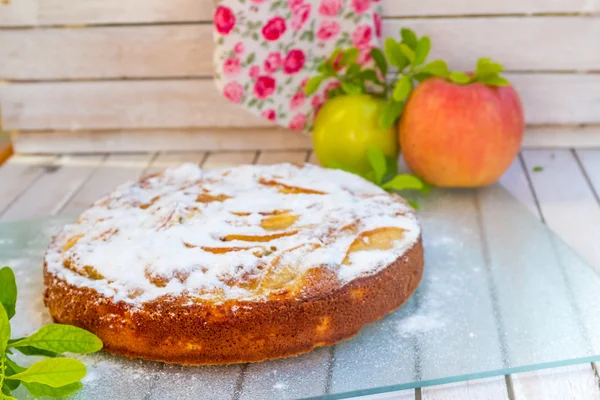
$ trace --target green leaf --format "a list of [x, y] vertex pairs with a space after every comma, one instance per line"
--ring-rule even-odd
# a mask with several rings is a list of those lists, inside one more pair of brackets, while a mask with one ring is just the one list
[[342, 49], [340, 48], [336, 48], [331, 54], [329, 58], [328, 57], [328, 62], [332, 64], [335, 62], [342, 51]]
[[450, 75], [450, 79], [453, 83], [462, 84], [467, 84], [471, 82], [472, 78], [467, 74], [463, 72], [457, 71], [453, 72], [452, 71]]
[[327, 99], [331, 99], [339, 96], [344, 94], [344, 92], [341, 87], [337, 87], [337, 88], [331, 90], [326, 93], [326, 95]]
[[349, 65], [347, 70], [346, 73], [346, 74], [348, 77], [353, 76], [359, 73], [361, 69], [361, 68], [360, 64], [353, 62], [353, 63]]
[[545, 169], [543, 167], [539, 166], [534, 166], [532, 170], [532, 171], [538, 173], [536, 172], [541, 172]]
[[343, 54], [341, 60], [341, 65], [349, 65], [355, 62], [358, 57], [360, 53], [358, 48], [354, 47], [353, 47], [346, 49]]
[[317, 71], [327, 77], [331, 76], [335, 76], [335, 72], [332, 65], [331, 64], [327, 62], [323, 62], [318, 66]]
[[416, 36], [415, 32], [410, 29], [406, 28], [402, 28], [401, 30], [401, 34], [402, 40], [407, 46], [413, 50], [416, 50], [418, 45], [417, 34]]
[[477, 63], [475, 75], [477, 77], [481, 77], [489, 75], [497, 75], [503, 72], [503, 67], [501, 64], [494, 62], [489, 58], [480, 58]]
[[418, 73], [424, 73], [440, 77], [447, 77], [450, 73], [447, 65], [445, 61], [441, 60], [436, 60], [427, 64], [420, 69]]
[[409, 60], [406, 57], [402, 51], [400, 44], [392, 38], [388, 37], [385, 41], [384, 46], [384, 51], [386, 56], [389, 63], [390, 64], [396, 67], [401, 71], [409, 64]]
[[410, 94], [413, 88], [412, 85], [412, 80], [409, 75], [404, 75], [398, 81], [394, 89], [393, 94], [393, 99], [398, 102], [402, 102], [406, 100]]
[[392, 127], [398, 118], [401, 114], [404, 108], [404, 102], [397, 102], [392, 99], [386, 102], [384, 106], [383, 110], [380, 116], [380, 124], [383, 129], [388, 129]]
[[3, 357], [6, 351], [6, 348], [11, 335], [11, 326], [5, 308], [0, 304], [0, 357]]
[[377, 67], [380, 71], [382, 75], [382, 76], [386, 77], [388, 70], [388, 65], [385, 57], [383, 53], [379, 48], [375, 47], [371, 50], [370, 54], [373, 59], [374, 60]]
[[377, 185], [381, 184], [385, 175], [387, 169], [385, 156], [382, 151], [378, 148], [374, 147], [369, 147], [367, 150], [367, 158], [372, 168], [374, 175], [374, 181]]
[[24, 346], [20, 347], [16, 347], [15, 350], [16, 350], [27, 356], [41, 356], [53, 358], [59, 355], [58, 353], [45, 350], [39, 349], [29, 346]]
[[[6, 376], [11, 376], [16, 374], [26, 369], [15, 363], [7, 357], [5, 358], [6, 366]], [[19, 387], [21, 382], [17, 380], [7, 380], [3, 383], [12, 391], [16, 390]]]
[[416, 81], [421, 82], [422, 82], [432, 77], [432, 75], [427, 73], [416, 73], [418, 74], [414, 74], [413, 77]]
[[46, 396], [58, 399], [66, 397], [80, 390], [83, 386], [82, 382], [77, 382], [56, 388], [51, 386], [38, 383], [32, 383], [23, 382], [23, 386], [29, 391], [32, 396], [37, 397], [41, 397]]
[[103, 346], [102, 341], [95, 335], [83, 329], [68, 325], [54, 324], [44, 326], [34, 334], [10, 345], [15, 348], [27, 346], [56, 353], [70, 352], [80, 354], [86, 354], [99, 351]]
[[387, 175], [390, 175], [389, 180], [398, 174], [398, 161], [396, 157], [386, 157], [386, 165]]
[[58, 358], [54, 359], [45, 359], [35, 363], [26, 370], [6, 378], [12, 380], [19, 380], [23, 382], [34, 383], [39, 383], [56, 388], [74, 383], [82, 379], [86, 374], [86, 368], [84, 364], [77, 360], [68, 358]]
[[317, 75], [309, 79], [306, 84], [305, 89], [305, 93], [310, 96], [316, 92], [323, 81], [325, 77], [321, 75]]
[[15, 277], [13, 270], [9, 267], [5, 267], [0, 270], [0, 302], [4, 307], [8, 316], [9, 321], [14, 315], [15, 311], [17, 296], [17, 289]]
[[342, 90], [347, 94], [353, 95], [355, 94], [359, 94], [363, 93], [363, 90], [361, 85], [353, 82], [342, 82], [341, 85]]
[[416, 190], [420, 190], [424, 188], [424, 183], [421, 179], [416, 176], [408, 174], [403, 174], [395, 176], [392, 180], [381, 186], [387, 190], [407, 190], [411, 189]]
[[375, 70], [371, 69], [365, 69], [367, 70], [363, 70], [360, 74], [360, 78], [365, 81], [369, 81], [379, 85], [381, 86], [384, 85], [379, 79]]
[[416, 210], [420, 210], [420, 205], [416, 202], [411, 200], [407, 200], [407, 202], [412, 208]]
[[510, 86], [510, 82], [505, 78], [495, 75], [497, 76], [487, 76], [478, 78], [478, 82], [484, 83], [485, 85], [495, 87], [501, 87]]
[[413, 62], [414, 65], [422, 65], [428, 57], [431, 47], [431, 42], [429, 37], [424, 36], [419, 39], [415, 52], [415, 58]]
[[404, 43], [400, 43], [400, 48], [405, 57], [409, 60], [410, 63], [414, 63], [415, 61], [415, 52], [408, 46]]

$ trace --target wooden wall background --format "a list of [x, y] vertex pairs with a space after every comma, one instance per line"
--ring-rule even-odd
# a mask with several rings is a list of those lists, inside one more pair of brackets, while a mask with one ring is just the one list
[[[211, 80], [212, 38], [212, 0], [3, 0], [0, 10], [0, 110], [3, 128], [12, 132], [15, 149], [19, 152], [79, 152], [242, 149], [247, 148], [277, 149], [310, 147], [310, 140], [303, 136], [280, 129], [239, 110], [221, 97]], [[384, 34], [396, 36], [401, 26], [407, 26], [432, 37], [434, 55], [446, 58], [454, 69], [471, 69], [478, 56], [490, 56], [504, 63], [525, 104], [528, 126], [525, 145], [537, 147], [600, 147], [600, 0], [384, 0]]]

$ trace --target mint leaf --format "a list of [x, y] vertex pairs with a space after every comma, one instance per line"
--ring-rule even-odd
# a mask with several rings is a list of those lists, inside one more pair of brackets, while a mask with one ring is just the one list
[[10, 347], [16, 348], [26, 346], [57, 353], [72, 352], [72, 353], [85, 354], [99, 351], [103, 346], [102, 341], [92, 333], [77, 327], [68, 325], [51, 324], [44, 326], [34, 334], [21, 340], [11, 344]]
[[363, 90], [361, 85], [353, 82], [342, 82], [341, 85], [342, 90], [347, 94], [354, 95], [363, 93]]
[[446, 62], [442, 60], [436, 60], [427, 64], [419, 70], [419, 73], [424, 73], [440, 77], [447, 77], [450, 73]]
[[402, 40], [407, 46], [413, 50], [416, 50], [418, 43], [417, 36], [413, 30], [406, 28], [402, 28], [401, 30], [401, 34]]
[[404, 43], [400, 43], [400, 48], [405, 57], [409, 60], [410, 63], [414, 63], [415, 59], [415, 53], [409, 46]]
[[11, 335], [11, 326], [5, 308], [0, 304], [0, 359], [4, 356], [6, 352], [6, 348]]
[[427, 58], [429, 54], [431, 47], [431, 42], [429, 37], [423, 35], [419, 40], [415, 50], [415, 58], [413, 64], [417, 66], [423, 64]]
[[351, 48], [346, 49], [343, 53], [341, 60], [341, 65], [350, 65], [350, 64], [355, 62], [357, 59], [359, 55], [359, 49], [355, 47], [351, 47]]
[[387, 169], [385, 156], [382, 151], [378, 148], [374, 147], [367, 148], [367, 158], [373, 170], [374, 176], [374, 181], [377, 185], [381, 184], [385, 175]]
[[8, 316], [9, 320], [14, 316], [15, 312], [17, 297], [17, 289], [15, 277], [13, 270], [9, 267], [5, 267], [0, 270], [0, 302], [4, 307]]
[[305, 93], [310, 96], [316, 92], [323, 81], [325, 77], [321, 75], [317, 75], [309, 79], [306, 84], [305, 89]]
[[83, 386], [82, 382], [77, 382], [59, 387], [56, 388], [51, 386], [38, 383], [29, 382], [23, 382], [23, 386], [29, 391], [32, 396], [36, 397], [41, 397], [46, 396], [58, 399], [66, 397], [80, 390]]
[[394, 89], [393, 94], [393, 98], [395, 101], [402, 102], [406, 100], [410, 94], [413, 88], [412, 85], [412, 81], [409, 75], [403, 75], [397, 83]]
[[536, 172], [541, 172], [545, 169], [543, 167], [539, 166], [534, 166], [532, 170], [532, 171], [538, 173]]
[[66, 358], [57, 358], [55, 359], [45, 359], [35, 363], [25, 370], [21, 372], [6, 378], [12, 380], [19, 380], [23, 382], [28, 382], [39, 383], [56, 388], [74, 383], [86, 376], [86, 366], [78, 360]]
[[388, 66], [387, 62], [383, 53], [379, 48], [375, 47], [371, 50], [370, 54], [373, 59], [374, 60], [377, 67], [380, 71], [384, 78], [387, 74], [388, 70]]
[[404, 108], [404, 102], [398, 102], [392, 99], [386, 102], [384, 106], [383, 110], [380, 116], [380, 126], [384, 129], [388, 129], [392, 127], [402, 112]]
[[495, 75], [497, 76], [490, 75], [492, 76], [479, 77], [477, 81], [483, 83], [488, 86], [497, 87], [501, 87], [510, 86], [510, 82], [506, 79], [502, 77]]
[[467, 84], [471, 82], [472, 78], [467, 74], [463, 72], [457, 71], [450, 73], [450, 79], [453, 83], [462, 84]]
[[29, 346], [21, 346], [23, 347], [18, 347], [14, 349], [18, 351], [24, 355], [29, 356], [41, 356], [53, 358], [59, 355], [58, 353], [45, 350], [39, 349]]
[[420, 190], [424, 188], [424, 182], [419, 178], [413, 175], [406, 174], [402, 174], [396, 176], [391, 180], [383, 185], [382, 184], [382, 188], [389, 190], [406, 190], [411, 189], [416, 190]]
[[397, 41], [390, 37], [385, 39], [384, 47], [384, 51], [388, 61], [390, 64], [396, 67], [401, 71], [409, 64], [409, 61], [403, 53], [400, 45]]

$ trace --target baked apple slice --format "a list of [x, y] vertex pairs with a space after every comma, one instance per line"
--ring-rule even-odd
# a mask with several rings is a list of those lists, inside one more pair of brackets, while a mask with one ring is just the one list
[[388, 250], [392, 248], [395, 241], [400, 240], [404, 237], [405, 229], [394, 227], [382, 227], [370, 231], [362, 232], [353, 242], [349, 248], [342, 263], [344, 265], [350, 265], [350, 255], [355, 252], [373, 250]]

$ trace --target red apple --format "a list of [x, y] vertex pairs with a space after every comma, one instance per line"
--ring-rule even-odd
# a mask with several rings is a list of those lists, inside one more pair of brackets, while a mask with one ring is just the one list
[[518, 94], [511, 86], [501, 87], [490, 87], [480, 83], [464, 85], [455, 84], [439, 78], [433, 78], [425, 81], [413, 92], [402, 115], [399, 127], [401, 150], [411, 170], [433, 185], [444, 187], [474, 187], [487, 185], [496, 182], [507, 169], [520, 150], [524, 132], [524, 118], [522, 106]]

